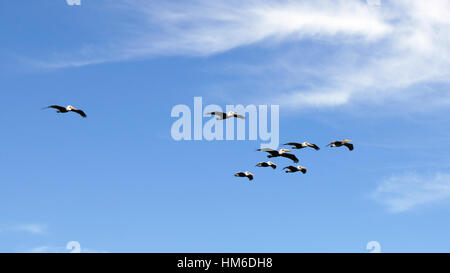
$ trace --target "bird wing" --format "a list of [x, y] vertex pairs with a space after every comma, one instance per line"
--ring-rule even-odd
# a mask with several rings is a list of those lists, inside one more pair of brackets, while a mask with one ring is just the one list
[[269, 148], [259, 148], [261, 149], [257, 149], [257, 151], [272, 152], [278, 152], [276, 150]]
[[289, 145], [297, 147], [302, 145], [299, 143], [294, 142], [290, 142], [282, 145]]
[[310, 143], [306, 143], [306, 145], [315, 149], [316, 150], [320, 150], [320, 148], [315, 144]]
[[72, 109], [74, 110], [70, 110], [72, 111], [79, 114], [80, 115], [84, 118], [88, 117], [87, 116], [84, 111], [77, 109]]
[[285, 153], [280, 156], [282, 156], [290, 159], [293, 160], [294, 163], [298, 163], [299, 162], [298, 158], [293, 154]]
[[58, 105], [53, 105], [49, 106], [43, 109], [51, 108], [56, 109], [60, 111], [62, 111], [66, 110], [66, 108]]
[[212, 115], [223, 116], [221, 117], [226, 116], [226, 113], [224, 113], [219, 111], [216, 111], [212, 112], [206, 113], [206, 115]]
[[245, 118], [244, 116], [237, 113], [233, 113], [235, 112], [232, 113], [234, 117], [242, 119], [246, 119]]
[[247, 175], [247, 176], [250, 181], [253, 180], [253, 174], [251, 174]]
[[283, 170], [286, 169], [288, 169], [292, 171], [298, 170], [293, 166], [286, 166], [288, 167], [284, 167]]
[[303, 174], [306, 174], [307, 170], [306, 168], [302, 168], [301, 171]]
[[354, 148], [354, 145], [350, 143], [344, 143], [344, 144], [351, 152]]
[[270, 148], [264, 148], [260, 149], [257, 149], [257, 151], [262, 151], [270, 153], [272, 156], [276, 156], [280, 154], [279, 153], [277, 150], [274, 150]]

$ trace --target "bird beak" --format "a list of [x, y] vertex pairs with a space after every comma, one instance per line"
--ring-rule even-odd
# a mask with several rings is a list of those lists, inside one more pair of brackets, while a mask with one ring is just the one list
[[293, 151], [289, 149], [285, 149], [285, 151], [290, 152], [291, 152]]

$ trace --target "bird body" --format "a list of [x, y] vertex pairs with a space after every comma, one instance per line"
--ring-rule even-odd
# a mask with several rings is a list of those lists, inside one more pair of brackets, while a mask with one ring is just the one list
[[302, 166], [298, 166], [296, 167], [291, 165], [291, 166], [284, 167], [283, 170], [288, 169], [284, 172], [288, 173], [292, 173], [300, 171], [301, 172], [304, 174], [306, 174], [307, 170], [308, 169]]
[[57, 110], [57, 113], [61, 113], [74, 112], [78, 114], [84, 118], [88, 117], [87, 116], [85, 113], [85, 112], [70, 105], [66, 107], [61, 106], [57, 105], [52, 105], [45, 108], [44, 109], [52, 108]]
[[291, 159], [294, 163], [298, 163], [299, 161], [297, 157], [293, 154], [287, 153], [293, 150], [285, 149], [276, 150], [269, 148], [263, 148], [261, 149], [256, 150], [258, 151], [262, 151], [267, 152], [270, 154], [266, 157], [270, 158], [277, 157], [283, 157]]
[[258, 167], [273, 167], [271, 168], [276, 169], [277, 165], [274, 163], [270, 161], [266, 161], [268, 162], [261, 162], [256, 165]]
[[354, 146], [351, 142], [351, 140], [345, 139], [341, 141], [334, 141], [328, 144], [327, 146], [333, 147], [337, 147], [346, 146], [351, 152], [354, 148]]
[[316, 150], [320, 150], [320, 148], [315, 144], [313, 144], [308, 142], [298, 143], [294, 142], [290, 142], [283, 145], [289, 145], [293, 146], [292, 149], [302, 149], [308, 147], [314, 148]]
[[214, 112], [206, 113], [208, 115], [215, 115], [218, 117], [215, 119], [220, 120], [222, 120], [234, 117], [242, 119], [246, 119], [245, 118], [244, 116], [234, 112], [230, 111], [226, 113], [217, 111]]
[[247, 171], [245, 172], [239, 172], [234, 175], [234, 176], [239, 177], [247, 177], [250, 181], [253, 180], [253, 174], [251, 172]]

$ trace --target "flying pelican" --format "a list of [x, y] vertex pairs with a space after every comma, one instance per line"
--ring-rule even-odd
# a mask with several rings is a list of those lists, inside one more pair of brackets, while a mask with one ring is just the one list
[[290, 152], [293, 150], [285, 149], [280, 149], [279, 151], [268, 148], [264, 148], [262, 149], [257, 149], [257, 151], [264, 151], [269, 153], [268, 158], [276, 157], [280, 157], [279, 156], [291, 159], [294, 163], [298, 163], [299, 161], [297, 157], [293, 154], [288, 153], [286, 152]]
[[284, 167], [283, 170], [285, 169], [289, 169], [284, 172], [288, 173], [292, 173], [300, 171], [304, 174], [307, 172], [307, 168], [306, 168], [302, 166], [298, 166], [296, 167], [291, 165], [291, 166]]
[[308, 147], [314, 148], [316, 150], [320, 150], [320, 148], [315, 144], [310, 143], [306, 142], [300, 143], [292, 142], [287, 143], [282, 145], [289, 145], [294, 146], [290, 149], [302, 149]]
[[66, 113], [71, 111], [77, 113], [83, 117], [84, 118], [88, 117], [87, 116], [83, 111], [74, 107], [70, 105], [66, 107], [64, 107], [56, 105], [53, 105], [43, 108], [44, 109], [52, 108], [57, 109], [57, 113]]
[[256, 165], [258, 167], [273, 167], [271, 168], [276, 169], [277, 165], [274, 163], [270, 161], [266, 161], [268, 162], [261, 162]]
[[206, 115], [215, 115], [218, 117], [215, 119], [219, 120], [223, 120], [229, 118], [234, 117], [242, 119], [246, 119], [245, 118], [244, 116], [237, 113], [231, 111], [226, 113], [217, 111], [214, 112], [206, 113]]
[[334, 141], [328, 144], [327, 146], [336, 147], [346, 146], [351, 152], [354, 148], [353, 144], [349, 143], [350, 141], [351, 143], [351, 140], [345, 139], [341, 141]]
[[245, 172], [239, 172], [234, 175], [234, 176], [239, 177], [247, 177], [250, 181], [253, 180], [253, 174], [251, 172], [247, 171]]

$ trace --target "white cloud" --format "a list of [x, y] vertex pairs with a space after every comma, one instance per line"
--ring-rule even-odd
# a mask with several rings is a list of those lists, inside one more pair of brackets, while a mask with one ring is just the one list
[[37, 224], [25, 224], [21, 225], [18, 225], [13, 228], [15, 230], [19, 231], [23, 231], [28, 232], [34, 234], [40, 234], [44, 233], [47, 227], [45, 226], [47, 225]]
[[367, 4], [373, 6], [380, 6], [381, 4], [381, 0], [366, 0]]
[[[445, 0], [415, 1], [400, 0], [383, 2], [372, 0], [367, 2], [355, 0], [283, 1], [268, 0], [264, 1], [253, 0], [245, 1], [230, 0], [224, 1], [191, 0], [178, 3], [155, 1], [131, 0], [120, 6], [122, 12], [133, 15], [135, 25], [126, 27], [132, 35], [121, 41], [114, 41], [115, 46], [106, 45], [88, 46], [89, 51], [83, 48], [78, 56], [64, 57], [59, 56], [57, 61], [49, 61], [41, 64], [50, 67], [83, 66], [97, 63], [160, 55], [188, 55], [201, 56], [218, 54], [235, 48], [257, 44], [268, 44], [275, 48], [287, 42], [298, 44], [305, 40], [321, 40], [329, 46], [329, 50], [333, 57], [316, 63], [305, 62], [304, 57], [311, 52], [304, 52], [294, 58], [280, 57], [278, 74], [291, 74], [292, 79], [304, 77], [305, 68], [320, 74], [320, 87], [277, 89], [272, 100], [279, 100], [283, 105], [296, 109], [303, 107], [329, 107], [361, 102], [370, 103], [394, 97], [406, 100], [412, 95], [426, 97], [430, 95], [425, 91], [414, 94], [409, 90], [417, 85], [431, 83], [450, 83], [450, 46], [450, 2]], [[448, 103], [448, 93], [437, 95], [433, 103]]]
[[438, 173], [434, 175], [426, 176], [415, 174], [409, 174], [394, 176], [387, 179], [380, 184], [373, 194], [374, 199], [387, 206], [390, 211], [395, 213], [407, 211], [419, 206], [424, 205], [431, 204], [450, 199], [450, 174], [442, 173]]
[[127, 25], [136, 36], [128, 37], [126, 41], [115, 41], [118, 46], [103, 45], [99, 48], [93, 49], [90, 45], [80, 50], [80, 54], [75, 60], [58, 55], [62, 61], [46, 62], [50, 67], [79, 66], [144, 56], [165, 55], [208, 55], [220, 53], [234, 48], [261, 42], [273, 42], [277, 43], [288, 40], [298, 40], [308, 37], [334, 37], [342, 35], [350, 39], [376, 40], [390, 31], [390, 25], [379, 19], [376, 11], [370, 10], [367, 5], [355, 0], [343, 1], [320, 0], [316, 1], [260, 1], [256, 0], [242, 1], [233, 0], [221, 1], [192, 0], [181, 3], [176, 3], [153, 1], [132, 0], [119, 5], [125, 13], [133, 14], [137, 21], [134, 26]]
[[[20, 252], [31, 253], [69, 253], [72, 251], [70, 250], [65, 248], [59, 247], [55, 247], [49, 246], [43, 245], [45, 246], [41, 246], [26, 250]], [[109, 253], [108, 251], [98, 250], [94, 250], [85, 248], [81, 248], [79, 253]]]

